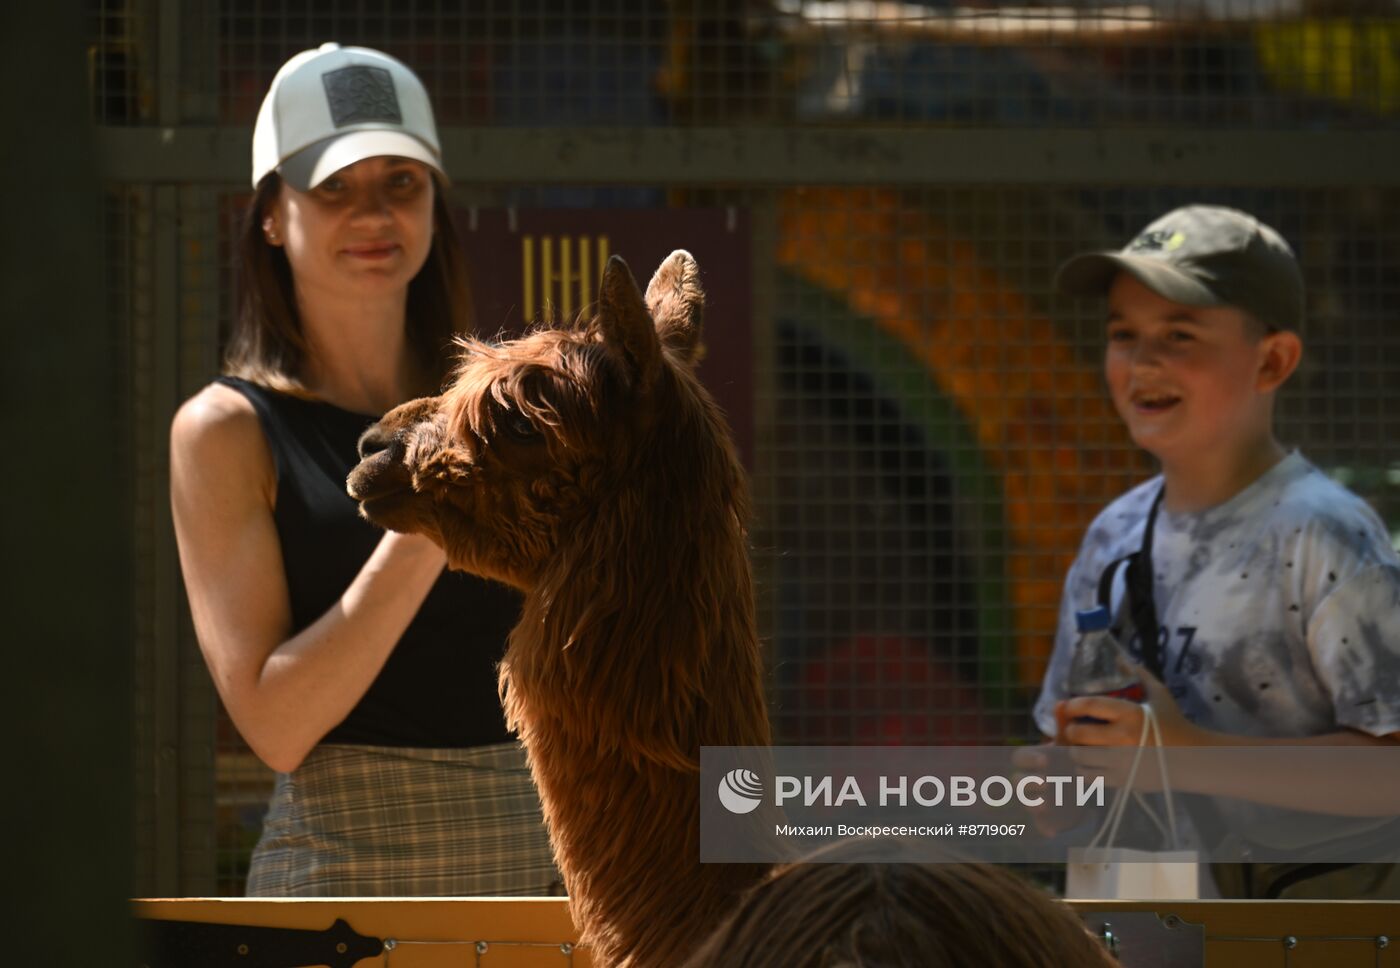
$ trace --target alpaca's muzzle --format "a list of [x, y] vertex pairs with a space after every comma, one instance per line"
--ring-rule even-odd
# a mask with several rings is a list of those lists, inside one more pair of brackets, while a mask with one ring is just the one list
[[388, 459], [401, 462], [404, 455], [404, 446], [399, 435], [385, 427], [382, 422], [371, 426], [360, 437], [357, 444], [357, 452], [361, 461], [389, 449]]
[[405, 463], [406, 447], [402, 432], [391, 431], [380, 423], [368, 428], [357, 443], [360, 461], [347, 478], [347, 491], [352, 498], [363, 503], [411, 489], [411, 478]]

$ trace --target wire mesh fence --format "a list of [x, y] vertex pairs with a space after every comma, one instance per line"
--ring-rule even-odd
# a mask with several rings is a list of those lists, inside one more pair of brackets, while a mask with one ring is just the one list
[[[787, 184], [757, 186], [728, 178], [658, 185], [618, 171], [608, 184], [583, 183], [562, 159], [555, 178], [531, 184], [489, 184], [447, 158], [460, 225], [481, 251], [523, 257], [531, 217], [553, 219], [581, 238], [604, 238], [623, 212], [698, 212], [743, 242], [743, 273], [720, 259], [704, 278], [712, 293], [728, 289], [744, 318], [707, 324], [746, 368], [708, 374], [747, 448], [757, 506], [753, 544], [777, 738], [788, 743], [1000, 743], [1033, 739], [1029, 711], [1048, 653], [1063, 575], [1093, 514], [1152, 467], [1130, 443], [1102, 387], [1102, 310], [1051, 293], [1056, 264], [1082, 248], [1116, 247], [1163, 210], [1193, 200], [1235, 205], [1276, 226], [1297, 249], [1309, 287], [1305, 363], [1280, 400], [1280, 437], [1372, 501], [1392, 528], [1400, 527], [1400, 465], [1390, 444], [1400, 430], [1400, 238], [1397, 184], [1358, 184], [1322, 141], [1315, 187], [1273, 180], [1274, 158], [1259, 156], [1252, 182], [1050, 182], [1028, 157], [1018, 178], [998, 182], [814, 185], [796, 169]], [[923, 128], [1016, 128], [1052, 135], [1065, 127], [1193, 129], [1207, 154], [1241, 131], [1389, 131], [1400, 111], [1400, 17], [1391, 5], [1273, 1], [1042, 6], [776, 2], [404, 3], [380, 11], [352, 2], [195, 4], [95, 1], [89, 63], [95, 118], [106, 128], [151, 123], [164, 113], [181, 125], [248, 128], [273, 72], [290, 54], [329, 39], [387, 49], [419, 71], [446, 132], [593, 126], [635, 130], [724, 126], [740, 141], [772, 124], [867, 131], [869, 151], [897, 153]], [[128, 325], [137, 562], [139, 867], [145, 893], [238, 894], [271, 777], [217, 709], [185, 612], [166, 507], [164, 441], [172, 409], [214, 374], [231, 311], [231, 240], [248, 188], [193, 173], [188, 184], [111, 183], [107, 225], [112, 305]], [[531, 293], [506, 291], [499, 297], [517, 313]]]
[[1394, 116], [1400, 97], [1395, 10], [1389, 0], [1154, 0], [1150, 2], [972, 3], [775, 0], [724, 0], [720, 2], [621, 0], [580, 5], [553, 0], [494, 0], [464, 5], [422, 0], [380, 7], [351, 0], [222, 4], [205, 13], [192, 5], [102, 1], [94, 9], [91, 63], [96, 114], [103, 123], [132, 123], [152, 115], [156, 18], [180, 16], [205, 28], [206, 37], [184, 36], [176, 55], [183, 84], [213, 95], [213, 114], [195, 120], [250, 124], [271, 76], [289, 53], [326, 41], [376, 46], [412, 64], [433, 93], [442, 124], [627, 126], [793, 122], [902, 123], [969, 125], [1369, 125]]

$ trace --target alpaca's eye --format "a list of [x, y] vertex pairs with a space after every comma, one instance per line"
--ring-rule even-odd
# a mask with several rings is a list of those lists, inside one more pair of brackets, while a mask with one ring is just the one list
[[506, 414], [504, 424], [507, 435], [518, 441], [525, 442], [532, 442], [540, 437], [540, 433], [533, 423], [526, 417], [519, 413], [511, 411]]

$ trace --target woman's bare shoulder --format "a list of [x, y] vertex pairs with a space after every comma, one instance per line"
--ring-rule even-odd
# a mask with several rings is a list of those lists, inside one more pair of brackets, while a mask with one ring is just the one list
[[226, 444], [252, 433], [261, 438], [261, 430], [257, 414], [248, 398], [233, 388], [221, 383], [211, 383], [185, 401], [178, 409], [172, 423], [172, 438], [184, 438], [188, 443], [199, 444], [213, 437]]
[[228, 471], [241, 477], [250, 473], [264, 480], [273, 472], [271, 457], [258, 415], [247, 397], [227, 385], [211, 383], [185, 401], [177, 411], [171, 425], [171, 459], [174, 466], [189, 460], [206, 470]]

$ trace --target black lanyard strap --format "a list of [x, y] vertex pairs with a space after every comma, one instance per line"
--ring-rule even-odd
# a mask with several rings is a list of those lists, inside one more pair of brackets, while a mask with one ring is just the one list
[[1159, 624], [1156, 611], [1152, 554], [1156, 522], [1164, 494], [1164, 485], [1156, 494], [1146, 519], [1142, 541], [1139, 550], [1114, 561], [1105, 568], [1100, 578], [1098, 590], [1098, 603], [1111, 609], [1112, 582], [1122, 564], [1126, 563], [1125, 585], [1130, 615], [1139, 640], [1143, 665], [1159, 680], [1163, 677]]

